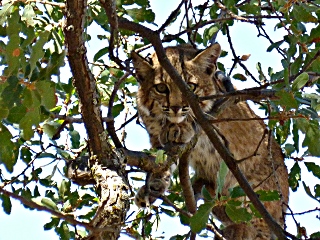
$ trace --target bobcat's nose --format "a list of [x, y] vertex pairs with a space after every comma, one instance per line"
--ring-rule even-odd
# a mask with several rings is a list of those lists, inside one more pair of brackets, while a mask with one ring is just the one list
[[181, 107], [179, 106], [170, 106], [171, 110], [175, 113], [177, 114], [181, 109]]

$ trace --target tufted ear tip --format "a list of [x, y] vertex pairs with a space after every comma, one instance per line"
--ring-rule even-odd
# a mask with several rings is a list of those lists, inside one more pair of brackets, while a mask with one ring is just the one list
[[136, 75], [139, 81], [140, 82], [141, 82], [148, 78], [154, 71], [154, 70], [153, 66], [149, 64], [146, 60], [137, 53], [134, 51], [132, 51], [131, 54], [132, 62], [133, 60], [133, 65], [136, 71]]
[[221, 48], [220, 44], [216, 43], [210, 46], [198, 54], [194, 59], [190, 60], [191, 61], [193, 65], [201, 67], [206, 73], [210, 75], [214, 72], [216, 71], [216, 66], [217, 60], [220, 56], [221, 52]]

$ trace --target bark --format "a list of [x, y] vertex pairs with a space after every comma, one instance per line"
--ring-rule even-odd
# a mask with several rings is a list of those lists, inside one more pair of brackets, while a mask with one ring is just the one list
[[100, 107], [100, 102], [95, 79], [89, 68], [86, 53], [86, 49], [84, 39], [84, 24], [86, 15], [87, 1], [71, 0], [66, 1], [66, 25], [64, 29], [70, 67], [74, 78], [74, 82], [81, 104], [81, 110], [82, 116], [89, 139], [89, 148], [92, 158], [90, 158], [91, 170], [93, 177], [100, 192], [100, 203], [96, 215], [91, 223], [94, 227], [87, 239], [94, 240], [111, 239], [116, 239], [120, 236], [120, 231], [129, 207], [129, 202], [128, 193], [129, 189], [124, 169], [124, 159], [123, 155], [115, 153], [107, 141], [107, 135], [103, 125]]

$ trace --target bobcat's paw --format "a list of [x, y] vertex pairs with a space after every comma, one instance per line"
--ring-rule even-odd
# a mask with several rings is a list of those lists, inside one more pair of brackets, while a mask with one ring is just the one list
[[178, 143], [186, 143], [190, 142], [190, 141], [195, 134], [195, 130], [193, 128], [191, 123], [187, 122], [183, 122], [183, 123], [176, 124], [172, 123], [165, 126], [161, 134], [160, 135], [160, 142], [163, 146], [167, 143], [169, 142]]
[[136, 205], [141, 208], [149, 207], [150, 205], [154, 203], [157, 198], [156, 196], [160, 196], [166, 192], [170, 185], [170, 178], [171, 174], [169, 170], [163, 173], [153, 174], [151, 177], [149, 184], [149, 189], [147, 189], [146, 185], [142, 186], [138, 191], [136, 195], [134, 200]]

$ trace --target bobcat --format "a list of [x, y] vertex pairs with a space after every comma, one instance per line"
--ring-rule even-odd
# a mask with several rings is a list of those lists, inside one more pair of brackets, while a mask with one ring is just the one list
[[[197, 132], [199, 134], [198, 141], [189, 156], [189, 163], [195, 172], [195, 176], [204, 183], [211, 195], [215, 196], [217, 174], [222, 160], [205, 133], [199, 127], [191, 109], [180, 91], [160, 64], [155, 53], [148, 61], [133, 52], [132, 56], [137, 78], [139, 82], [139, 89], [137, 95], [137, 105], [140, 116], [149, 134], [152, 147], [161, 149], [167, 142], [182, 143], [188, 143]], [[275, 190], [280, 192], [283, 200], [266, 202], [264, 204], [268, 211], [280, 225], [284, 225], [283, 211], [287, 210], [285, 206], [288, 202], [288, 175], [281, 149], [274, 139], [268, 145], [268, 137], [264, 137], [266, 126], [262, 120], [241, 121], [223, 122], [215, 124], [216, 129], [228, 143], [229, 150], [237, 160], [241, 160], [238, 165], [254, 190]], [[166, 54], [172, 64], [181, 75], [192, 91], [199, 97], [212, 95], [226, 91], [216, 75], [216, 64], [221, 52], [221, 46], [217, 43], [200, 52], [189, 45], [166, 48]], [[211, 212], [224, 224], [223, 236], [227, 239], [276, 239], [275, 235], [271, 232], [263, 219], [253, 218], [249, 224], [232, 222], [225, 212], [225, 207], [216, 205]], [[256, 118], [257, 116], [250, 108], [246, 102], [240, 102], [225, 109], [219, 114], [218, 118], [239, 118], [243, 119]], [[161, 194], [165, 192], [169, 186], [170, 182], [168, 173], [159, 174], [151, 177], [149, 185], [150, 190]], [[138, 206], [144, 207], [156, 200], [152, 197], [148, 197], [145, 186], [139, 190], [135, 200]], [[229, 170], [221, 195], [228, 196], [228, 189], [237, 186], [237, 181]], [[199, 103], [200, 108], [205, 112], [209, 113], [216, 100], [206, 100]], [[257, 154], [252, 156], [258, 146]]]

